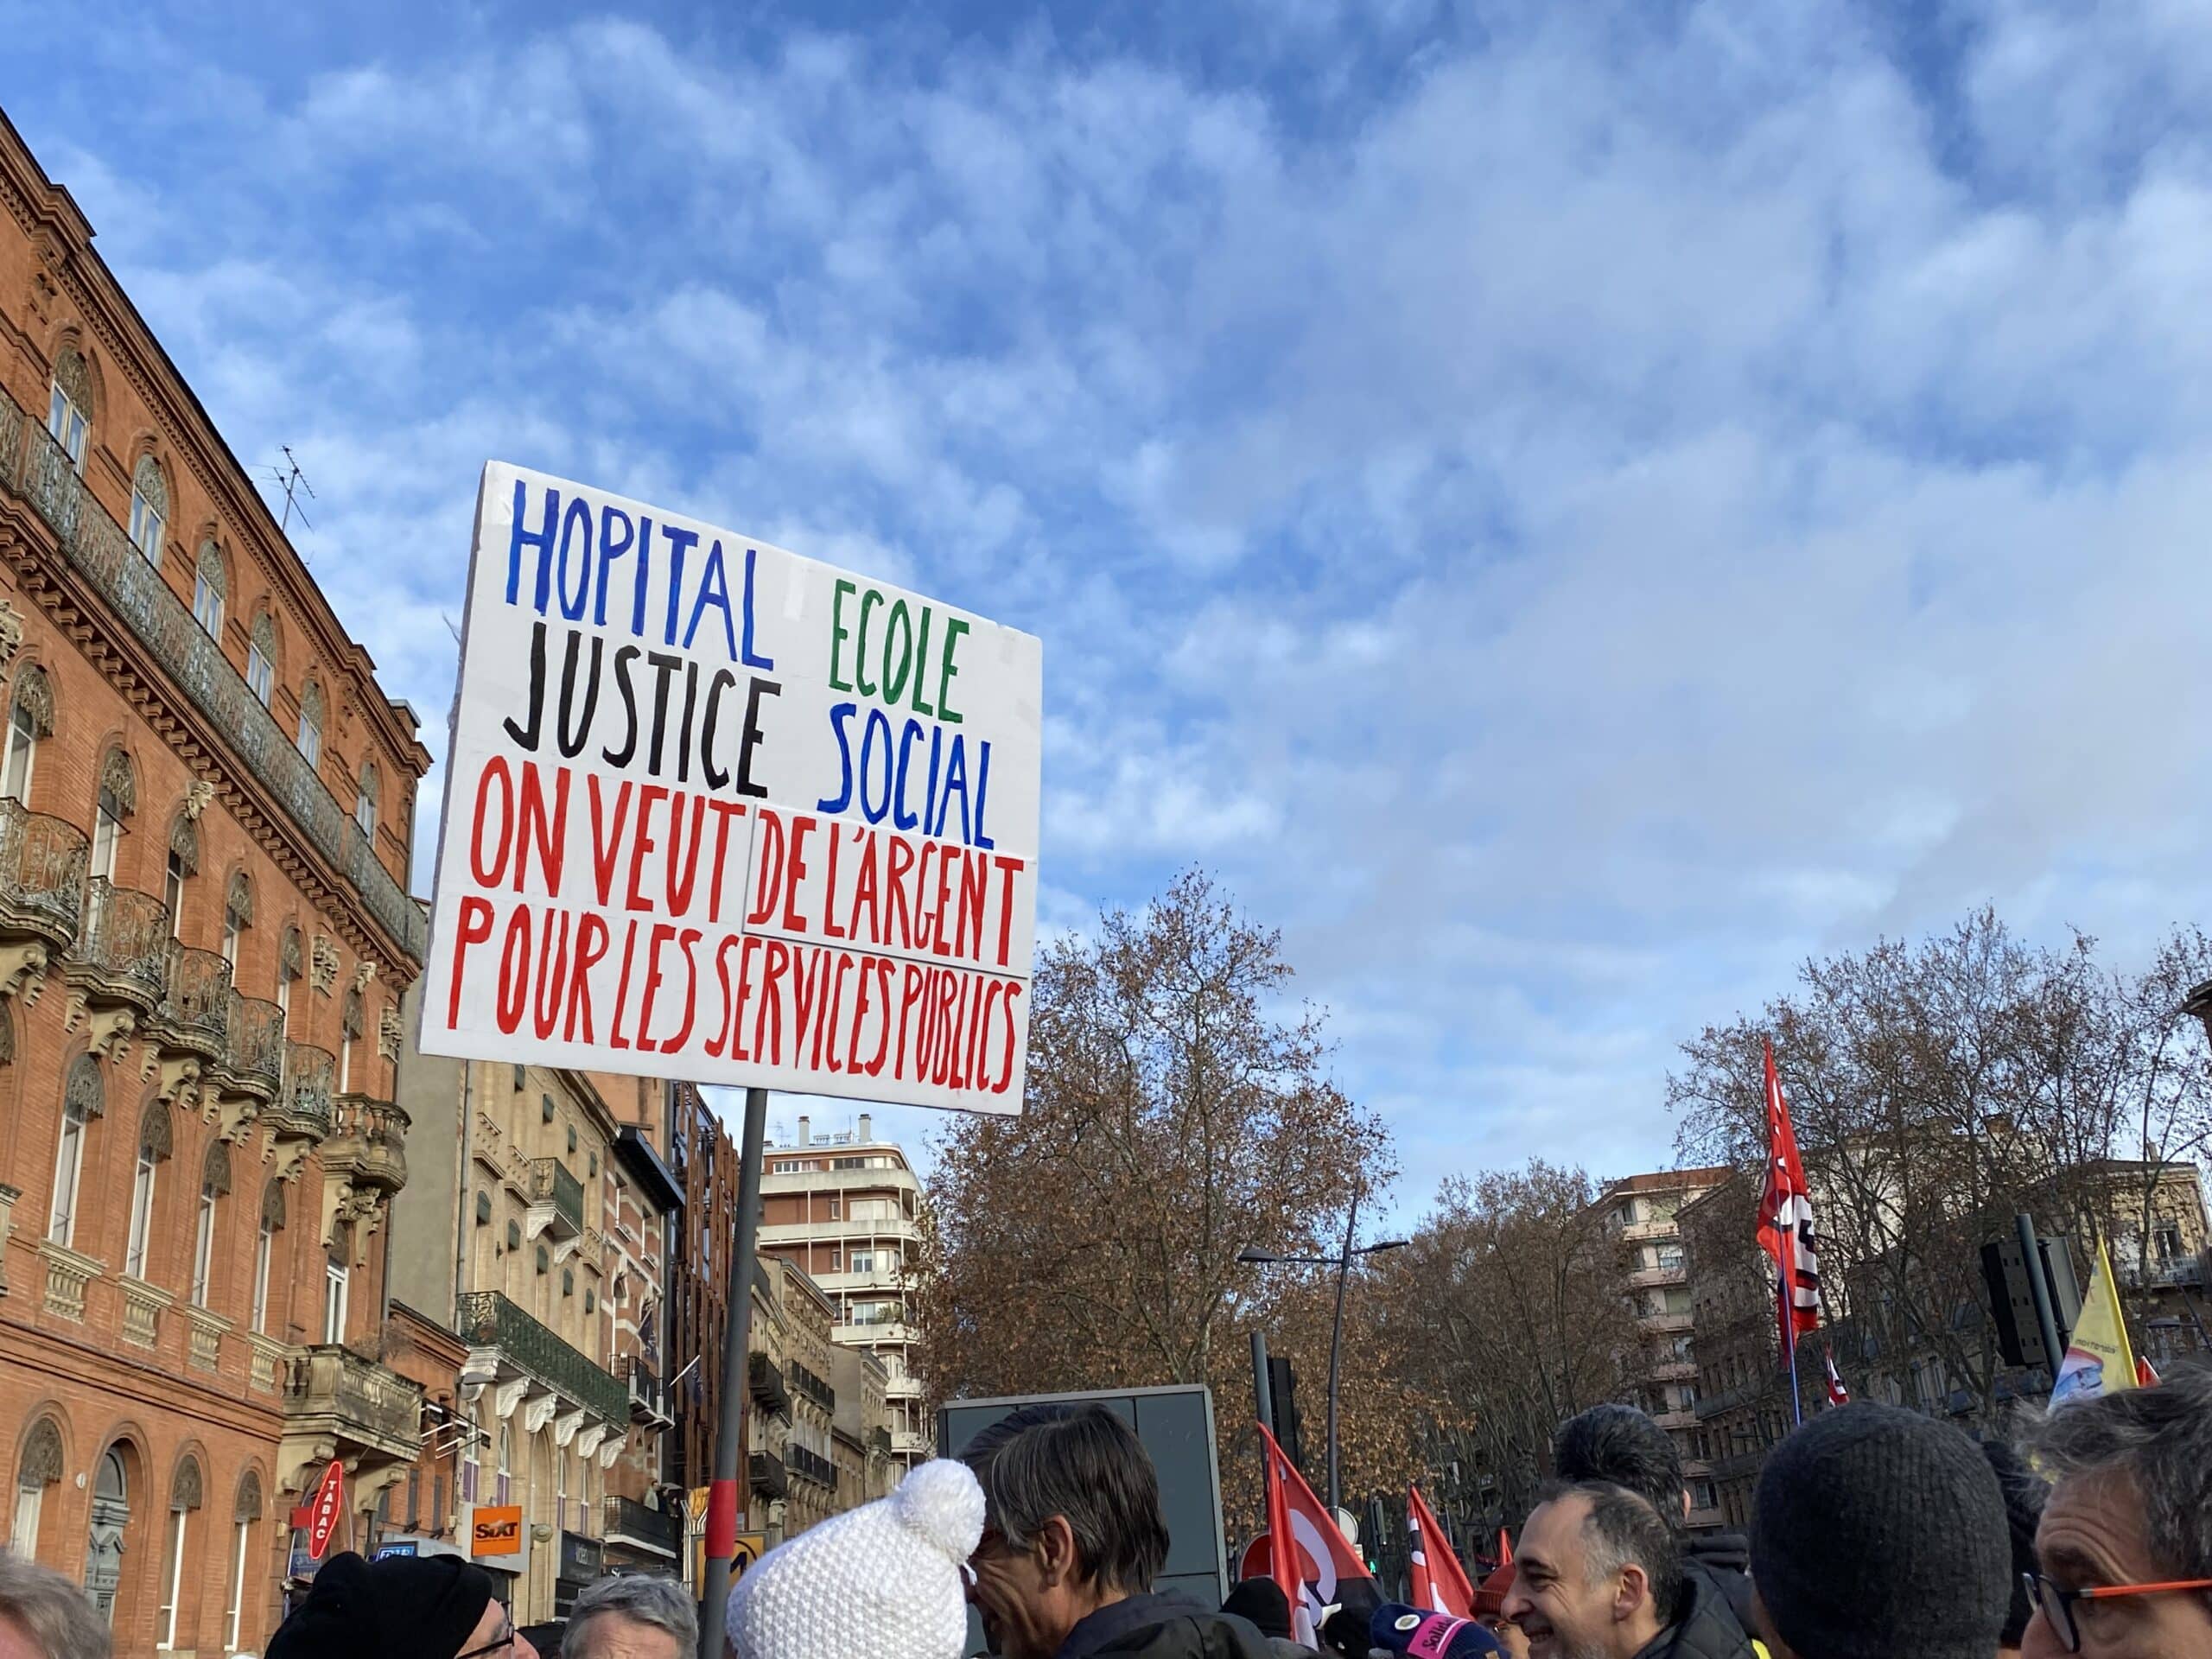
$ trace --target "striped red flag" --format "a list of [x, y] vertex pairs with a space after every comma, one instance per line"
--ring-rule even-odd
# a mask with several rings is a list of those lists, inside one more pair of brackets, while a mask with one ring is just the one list
[[1266, 1461], [1266, 1501], [1269, 1533], [1270, 1571], [1290, 1603], [1294, 1639], [1308, 1647], [1319, 1645], [1316, 1632], [1324, 1608], [1338, 1602], [1338, 1586], [1347, 1580], [1370, 1578], [1365, 1565], [1344, 1537], [1330, 1512], [1263, 1425], [1260, 1427]]
[[1466, 1618], [1472, 1618], [1473, 1588], [1447, 1539], [1415, 1485], [1408, 1489], [1408, 1521], [1410, 1556], [1409, 1596], [1412, 1605]]
[[1769, 1155], [1766, 1180], [1758, 1213], [1758, 1242], [1776, 1264], [1777, 1320], [1785, 1352], [1793, 1351], [1797, 1338], [1820, 1327], [1817, 1241], [1810, 1197], [1770, 1042], [1765, 1045], [1764, 1071]]

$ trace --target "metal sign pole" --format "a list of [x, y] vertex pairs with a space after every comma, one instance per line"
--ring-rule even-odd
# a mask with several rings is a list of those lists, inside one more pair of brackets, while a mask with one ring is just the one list
[[740, 1185], [728, 1307], [724, 1332], [720, 1411], [709, 1502], [699, 1659], [724, 1659], [726, 1605], [737, 1537], [740, 1452], [747, 1385], [747, 1368], [752, 1291], [754, 1274], [767, 1091], [761, 1088], [747, 1088], [741, 1159]]

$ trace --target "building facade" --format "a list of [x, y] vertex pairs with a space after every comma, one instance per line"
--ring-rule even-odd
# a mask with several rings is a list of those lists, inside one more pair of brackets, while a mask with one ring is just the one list
[[421, 1056], [410, 1045], [404, 1056], [400, 1089], [423, 1173], [396, 1205], [391, 1285], [408, 1306], [445, 1318], [467, 1348], [458, 1377], [461, 1433], [451, 1528], [495, 1578], [518, 1626], [560, 1618], [584, 1585], [607, 1568], [609, 1515], [624, 1523], [617, 1559], [677, 1567], [672, 1520], [658, 1523], [665, 1405], [651, 1357], [662, 1350], [666, 1221], [679, 1205], [674, 1183], [607, 1103], [635, 1086], [632, 1080], [547, 1068]]
[[1641, 1345], [1633, 1367], [1637, 1402], [1670, 1434], [1682, 1459], [1686, 1485], [1692, 1497], [1688, 1523], [1693, 1530], [1710, 1530], [1722, 1523], [1710, 1465], [1698, 1440], [1698, 1369], [1693, 1342], [1694, 1308], [1688, 1268], [1677, 1218], [1679, 1211], [1726, 1179], [1731, 1172], [1724, 1167], [1639, 1173], [1611, 1183], [1598, 1199], [1608, 1234], [1618, 1241], [1625, 1294], [1637, 1317]]
[[739, 1161], [737, 1148], [724, 1125], [695, 1084], [671, 1084], [667, 1093], [669, 1163], [683, 1194], [682, 1240], [669, 1259], [667, 1324], [670, 1412], [675, 1421], [667, 1461], [668, 1479], [690, 1491], [702, 1494], [713, 1474], [713, 1452], [721, 1402], [722, 1352], [733, 1250], [736, 1232]]
[[341, 1541], [362, 1542], [418, 1450], [422, 1390], [382, 1362], [388, 1200], [406, 1181], [405, 1116], [393, 1103], [398, 997], [419, 971], [423, 918], [406, 896], [416, 784], [429, 763], [410, 710], [388, 697], [219, 432], [91, 245], [92, 227], [2, 118], [0, 125], [0, 1463], [6, 1545], [84, 1581], [114, 1625], [118, 1653], [256, 1651], [284, 1609], [293, 1509], [334, 1459], [347, 1475]]
[[934, 1431], [927, 1401], [907, 1362], [915, 1335], [910, 1319], [906, 1277], [919, 1246], [922, 1192], [902, 1147], [874, 1138], [872, 1118], [863, 1113], [855, 1130], [816, 1137], [807, 1117], [800, 1117], [794, 1142], [768, 1147], [764, 1156], [760, 1244], [763, 1254], [795, 1262], [832, 1298], [836, 1308], [833, 1335], [840, 1344], [872, 1354], [884, 1368], [891, 1448], [900, 1471], [931, 1456]]

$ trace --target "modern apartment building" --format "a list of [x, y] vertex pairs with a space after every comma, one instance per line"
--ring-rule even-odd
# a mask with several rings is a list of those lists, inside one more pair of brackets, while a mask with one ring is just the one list
[[1732, 1171], [1720, 1167], [1639, 1173], [1611, 1183], [1598, 1200], [1608, 1233], [1618, 1242], [1625, 1292], [1636, 1313], [1642, 1346], [1635, 1366], [1638, 1402], [1677, 1443], [1692, 1503], [1688, 1523], [1693, 1529], [1708, 1529], [1720, 1525], [1717, 1495], [1697, 1438], [1698, 1369], [1693, 1342], [1693, 1298], [1677, 1216], [1681, 1209], [1727, 1179]]
[[[681, 1211], [682, 1192], [649, 1141], [609, 1105], [637, 1092], [638, 1080], [543, 1068], [422, 1056], [409, 1044], [400, 1090], [421, 1173], [396, 1209], [390, 1284], [407, 1306], [445, 1319], [467, 1347], [459, 1374], [459, 1458], [452, 1530], [493, 1575], [518, 1625], [559, 1618], [585, 1584], [606, 1569], [610, 1545], [618, 1560], [678, 1567], [678, 1522], [662, 1490], [663, 1431], [671, 1426], [654, 1358], [662, 1351], [669, 1224]], [[479, 1523], [496, 1524], [512, 1549], [487, 1549]]]
[[404, 1114], [393, 1103], [400, 996], [420, 970], [424, 920], [407, 895], [416, 785], [429, 762], [409, 708], [389, 698], [230, 448], [97, 251], [86, 218], [0, 117], [0, 1542], [81, 1580], [113, 1625], [118, 1654], [257, 1652], [297, 1584], [288, 1516], [334, 1459], [346, 1469], [340, 1543], [365, 1544], [418, 1450], [423, 1390], [383, 1362], [389, 1201], [407, 1180]]
[[809, 1117], [799, 1117], [795, 1141], [766, 1148], [762, 1180], [761, 1250], [801, 1266], [836, 1305], [833, 1334], [839, 1344], [873, 1354], [884, 1368], [892, 1452], [900, 1471], [932, 1454], [933, 1433], [924, 1392], [907, 1365], [914, 1333], [910, 1321], [905, 1278], [920, 1240], [921, 1190], [903, 1149], [894, 1143], [874, 1139], [872, 1117], [863, 1113], [853, 1131], [815, 1136]]

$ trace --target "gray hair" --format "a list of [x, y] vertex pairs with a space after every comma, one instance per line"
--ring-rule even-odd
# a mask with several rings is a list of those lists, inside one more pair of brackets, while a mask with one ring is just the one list
[[1643, 1573], [1655, 1613], [1663, 1625], [1678, 1616], [1684, 1575], [1681, 1530], [1644, 1495], [1607, 1480], [1548, 1482], [1538, 1494], [1540, 1503], [1580, 1497], [1590, 1505], [1580, 1530], [1586, 1550], [1585, 1581], [1594, 1587], [1633, 1564]]
[[2031, 1444], [2054, 1487], [2072, 1480], [2118, 1476], [2143, 1512], [2146, 1541], [2159, 1570], [2177, 1579], [2212, 1578], [2212, 1368], [2193, 1364], [2177, 1369], [2156, 1386], [2113, 1393], [2052, 1409], [2031, 1431]]
[[47, 1659], [111, 1659], [111, 1632], [83, 1590], [62, 1573], [0, 1551], [0, 1621], [12, 1621], [29, 1633], [35, 1649]]
[[696, 1651], [699, 1639], [696, 1606], [690, 1593], [670, 1579], [643, 1574], [627, 1574], [601, 1579], [582, 1590], [576, 1598], [562, 1640], [561, 1659], [591, 1659], [597, 1647], [593, 1635], [603, 1616], [613, 1615], [669, 1632], [676, 1637], [679, 1653], [688, 1656]]

